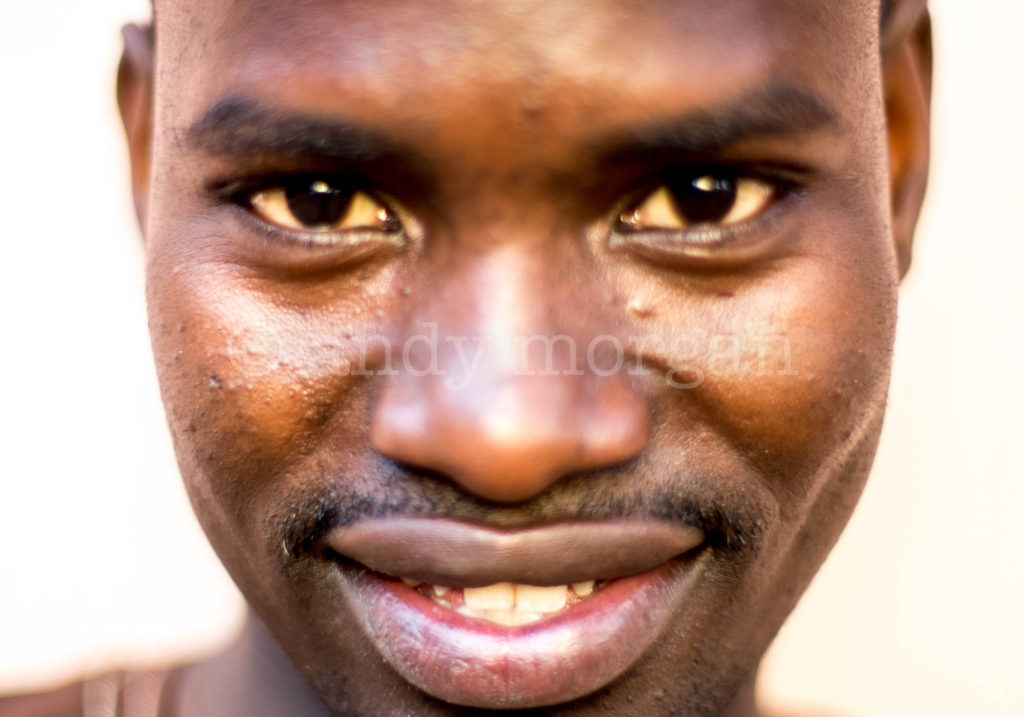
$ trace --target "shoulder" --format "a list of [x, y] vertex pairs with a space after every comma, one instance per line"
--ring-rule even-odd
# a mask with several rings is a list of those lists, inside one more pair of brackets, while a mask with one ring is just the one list
[[43, 692], [0, 697], [0, 717], [165, 717], [172, 714], [173, 685], [180, 669], [155, 669], [151, 670], [112, 672]]
[[0, 717], [41, 717], [45, 716], [62, 717], [66, 715], [83, 715], [83, 702], [82, 695], [84, 683], [79, 682], [46, 692], [0, 697]]

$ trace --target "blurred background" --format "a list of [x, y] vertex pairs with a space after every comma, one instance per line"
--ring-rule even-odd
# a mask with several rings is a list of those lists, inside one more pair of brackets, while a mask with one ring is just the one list
[[[147, 0], [47, 0], [8, 8], [0, 28], [0, 73], [3, 91], [0, 258], [0, 383], [0, 692], [36, 688], [114, 664], [158, 662], [217, 650], [239, 627], [243, 603], [199, 531], [178, 481], [151, 365], [143, 304], [142, 253], [133, 219], [113, 88], [121, 24], [147, 16]], [[1021, 136], [1024, 2], [932, 0], [937, 45], [932, 180], [911, 274], [905, 282], [890, 410], [873, 478], [847, 532], [777, 641], [765, 663], [761, 688], [767, 703], [803, 706], [811, 714], [881, 717], [1024, 714], [1024, 531], [1017, 527], [1024, 502], [1024, 418], [1024, 216], [1024, 145]]]

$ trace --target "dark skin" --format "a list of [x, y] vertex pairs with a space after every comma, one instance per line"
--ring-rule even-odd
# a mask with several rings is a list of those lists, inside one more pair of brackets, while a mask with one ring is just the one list
[[[147, 242], [150, 322], [163, 395], [185, 483], [204, 530], [256, 614], [237, 646], [187, 672], [178, 704], [182, 714], [475, 714], [498, 708], [537, 708], [542, 714], [756, 715], [752, 687], [760, 657], [844, 527], [867, 477], [884, 412], [899, 279], [906, 270], [926, 176], [930, 44], [924, 2], [899, 2], [880, 36], [876, 2], [642, 2], [292, 2], [168, 0], [158, 5], [156, 51], [145, 34], [129, 27], [118, 90], [132, 155], [136, 203]], [[411, 517], [449, 541], [451, 525], [475, 526], [493, 537], [565, 527], [585, 565], [537, 573], [536, 585], [587, 580], [586, 563], [606, 560], [573, 526], [630, 525], [624, 550], [636, 571], [659, 570], [663, 620], [635, 640], [613, 641], [628, 656], [607, 669], [561, 669], [539, 647], [545, 685], [517, 681], [515, 647], [498, 682], [457, 642], [441, 644], [429, 666], [405, 659], [386, 607], [364, 596], [365, 564], [384, 574], [401, 556], [379, 554], [388, 529]], [[509, 575], [482, 579], [479, 565], [460, 574], [447, 551], [434, 564], [391, 575], [473, 588], [503, 579], [524, 584], [527, 567], [511, 547]], [[564, 336], [583, 353], [602, 336], [594, 361], [580, 369], [565, 350], [520, 352], [503, 338]], [[637, 564], [665, 529], [697, 541], [660, 566]], [[437, 353], [409, 340], [434, 326]], [[325, 193], [344, 208], [324, 219], [322, 202]], [[469, 681], [437, 678], [455, 671], [456, 656]], [[631, 570], [603, 564], [609, 578], [624, 578]], [[384, 526], [368, 539], [350, 526]]]

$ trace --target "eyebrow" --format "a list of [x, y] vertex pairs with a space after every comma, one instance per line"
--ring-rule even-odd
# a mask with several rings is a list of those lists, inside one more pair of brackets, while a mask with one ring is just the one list
[[[267, 155], [287, 159], [314, 157], [362, 165], [387, 161], [393, 165], [422, 165], [414, 151], [378, 130], [346, 118], [287, 111], [248, 97], [231, 95], [215, 103], [186, 129], [185, 138], [190, 147], [214, 155]], [[788, 83], [779, 83], [755, 90], [716, 107], [698, 109], [688, 113], [609, 133], [586, 143], [592, 152], [608, 160], [629, 159], [667, 152], [673, 154], [706, 154], [752, 138], [805, 132], [831, 126], [838, 128], [839, 115], [819, 93]]]
[[743, 140], [802, 133], [829, 127], [840, 130], [839, 115], [827, 100], [816, 92], [786, 83], [760, 88], [716, 107], [696, 110], [680, 116], [657, 120], [636, 127], [616, 131], [593, 142], [598, 153], [613, 158], [663, 152], [699, 154], [722, 150]]
[[312, 156], [358, 163], [370, 163], [409, 155], [398, 144], [383, 133], [351, 120], [283, 110], [248, 97], [230, 96], [219, 101], [203, 113], [184, 133], [188, 146], [212, 155], [269, 155], [289, 159], [294, 159]]

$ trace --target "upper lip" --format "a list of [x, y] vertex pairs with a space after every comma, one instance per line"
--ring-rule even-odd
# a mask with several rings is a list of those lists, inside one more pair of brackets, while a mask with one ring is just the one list
[[479, 587], [502, 581], [536, 585], [556, 585], [596, 579], [609, 579], [645, 572], [700, 546], [706, 540], [704, 531], [694, 526], [635, 520], [560, 523], [508, 530], [445, 519], [423, 518], [366, 519], [334, 530], [326, 536], [326, 543], [332, 550], [377, 572], [451, 587]]

